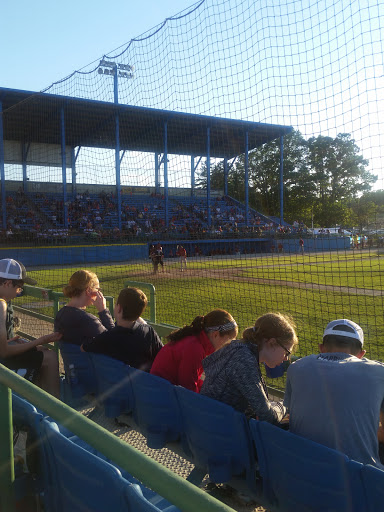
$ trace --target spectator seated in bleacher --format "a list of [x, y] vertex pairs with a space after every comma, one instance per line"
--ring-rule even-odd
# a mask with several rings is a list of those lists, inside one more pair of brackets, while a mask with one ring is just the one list
[[[89, 341], [106, 330], [111, 330], [115, 325], [111, 315], [106, 305], [106, 301], [100, 289], [99, 281], [96, 274], [87, 270], [79, 270], [72, 275], [67, 286], [64, 287], [63, 292], [65, 296], [70, 298], [69, 303], [59, 310], [54, 321], [54, 330], [63, 334], [61, 342], [81, 345]], [[97, 309], [99, 318], [85, 311], [89, 305], [94, 305]]]
[[384, 442], [384, 364], [365, 358], [364, 337], [361, 327], [351, 320], [339, 319], [331, 322], [326, 326], [323, 336], [323, 343], [319, 345], [320, 354], [309, 355], [298, 360], [288, 368], [285, 397], [284, 402], [290, 412], [290, 430], [296, 434], [344, 453], [350, 458], [364, 464], [370, 464], [384, 470], [383, 459], [380, 464], [378, 437]]
[[282, 421], [286, 413], [286, 409], [281, 402], [273, 402], [269, 400], [267, 389], [260, 370], [260, 364], [263, 363], [272, 369], [288, 359], [298, 342], [293, 321], [288, 317], [280, 313], [267, 313], [257, 319], [254, 326], [243, 330], [242, 340], [232, 342], [205, 358], [203, 364], [205, 379], [201, 389], [202, 394], [225, 403], [250, 417], [276, 424]]
[[135, 368], [145, 371], [149, 371], [152, 365], [153, 361], [163, 345], [157, 334], [151, 326], [147, 325], [141, 316], [147, 305], [147, 296], [139, 289], [131, 287], [122, 290], [119, 295], [114, 309], [114, 313], [116, 320], [116, 326], [110, 330], [106, 331], [94, 338], [95, 339], [83, 344], [80, 348], [85, 352], [89, 352], [102, 354], [119, 360]]
[[197, 316], [190, 325], [174, 331], [167, 336], [168, 342], [159, 352], [152, 366], [151, 373], [167, 380], [173, 384], [182, 386], [195, 392], [199, 392], [203, 383], [201, 378], [203, 371], [202, 362], [205, 357], [219, 349], [227, 342], [235, 338], [238, 331], [237, 323], [227, 311], [216, 309], [204, 316]]
[[38, 385], [57, 398], [60, 396], [60, 388], [58, 362], [56, 352], [51, 350], [44, 350], [41, 346], [48, 343], [53, 343], [61, 338], [60, 333], [54, 333], [43, 336], [31, 341], [25, 340], [14, 334], [15, 326], [15, 319], [12, 306], [8, 303], [14, 299], [22, 292], [24, 284], [36, 285], [36, 281], [27, 276], [25, 268], [21, 263], [12, 259], [1, 259], [0, 264], [0, 363], [13, 370], [26, 369], [25, 378]]

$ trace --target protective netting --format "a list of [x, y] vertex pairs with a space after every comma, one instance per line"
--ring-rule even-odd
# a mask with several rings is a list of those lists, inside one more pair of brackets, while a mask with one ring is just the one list
[[[47, 246], [33, 259], [27, 249], [1, 249], [2, 258], [13, 253], [30, 267], [42, 286], [60, 289], [76, 267], [92, 267], [98, 274], [105, 294], [116, 296], [125, 279], [155, 283], [157, 295], [157, 321], [177, 325], [188, 323], [197, 315], [218, 307], [231, 311], [241, 329], [253, 323], [258, 316], [270, 310], [290, 313], [298, 324], [301, 356], [316, 351], [325, 325], [334, 318], [350, 318], [363, 326], [369, 358], [383, 359], [382, 248], [384, 244], [383, 213], [383, 133], [384, 103], [383, 56], [384, 2], [341, 1], [299, 1], [203, 0], [44, 90], [45, 95], [64, 96], [68, 101], [45, 108], [39, 102], [30, 125], [25, 123], [21, 139], [15, 142], [12, 121], [23, 124], [22, 109], [38, 100], [33, 96], [11, 106], [3, 103], [5, 165], [2, 180], [3, 244], [9, 247], [27, 242], [34, 247]], [[280, 187], [281, 141], [277, 133], [268, 144], [250, 144], [247, 162], [244, 148], [230, 155], [228, 150], [235, 132], [222, 132], [216, 143], [224, 149], [207, 160], [207, 153], [164, 151], [164, 124], [157, 122], [151, 126], [141, 114], [130, 123], [131, 149], [116, 147], [116, 140], [126, 135], [115, 131], [116, 118], [100, 109], [96, 118], [82, 105], [71, 105], [71, 98], [101, 102], [276, 125], [294, 128], [284, 139], [283, 167], [284, 187]], [[148, 249], [160, 241], [165, 257], [164, 272], [154, 273]], [[64, 165], [61, 123], [76, 130], [83, 143], [74, 146], [67, 131]], [[197, 135], [185, 121], [178, 128], [180, 140], [193, 144]], [[187, 270], [176, 253], [181, 244], [187, 249]], [[160, 142], [151, 147], [157, 132]], [[202, 122], [203, 141], [207, 134]], [[247, 171], [249, 187], [244, 185]], [[89, 253], [91, 246], [101, 248]]]

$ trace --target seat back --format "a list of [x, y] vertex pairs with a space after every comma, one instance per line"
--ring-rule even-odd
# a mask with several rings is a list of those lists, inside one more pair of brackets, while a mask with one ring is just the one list
[[181, 417], [174, 386], [166, 380], [138, 369], [130, 368], [130, 378], [134, 400], [134, 407], [133, 416], [136, 423], [147, 440], [147, 445], [152, 448], [162, 448], [168, 442], [175, 441], [180, 438], [181, 426]]
[[81, 350], [79, 345], [71, 344], [64, 342], [59, 342], [59, 348], [63, 360], [65, 372], [65, 387], [64, 400], [68, 403], [79, 399], [85, 395], [95, 393], [97, 388], [97, 385], [92, 364], [90, 362], [89, 355]]
[[159, 510], [146, 500], [141, 493], [140, 487], [125, 480], [117, 468], [82, 448], [61, 434], [56, 424], [44, 419], [41, 424], [42, 437], [47, 455], [47, 462], [52, 480], [55, 484], [55, 496], [56, 500], [55, 512], [83, 512], [92, 510], [92, 512], [154, 512]]
[[130, 367], [122, 362], [118, 360], [100, 354], [88, 353], [93, 366], [97, 384], [97, 400], [104, 405], [105, 413], [106, 417], [116, 417], [124, 413], [131, 413], [133, 409], [133, 398], [130, 380]]
[[228, 405], [193, 392], [181, 387], [175, 387], [176, 394], [180, 408], [183, 428], [182, 439], [183, 448], [186, 452], [191, 454], [193, 462], [197, 468], [204, 469], [209, 475], [211, 480], [216, 483], [228, 482], [233, 476], [245, 474], [249, 482], [254, 481], [254, 453], [247, 421], [245, 416]]
[[349, 512], [365, 510], [364, 494], [360, 478], [362, 464], [352, 461], [345, 455], [337, 451], [296, 435], [263, 421], [250, 420], [250, 430], [256, 446], [259, 465], [259, 470], [263, 480], [263, 493], [267, 501], [277, 507], [279, 511], [286, 512], [308, 511], [315, 512]]
[[12, 392], [12, 407], [13, 423], [14, 429], [28, 432], [27, 433], [26, 444], [26, 461], [29, 472], [36, 478], [39, 486], [42, 484], [44, 467], [44, 460], [40, 440], [40, 423], [43, 419], [43, 415], [37, 411], [35, 407], [30, 403], [16, 394]]
[[366, 500], [367, 501], [365, 510], [368, 512], [376, 512], [383, 509], [384, 503], [384, 471], [370, 465], [364, 465], [362, 469], [361, 474], [363, 485], [365, 490]]

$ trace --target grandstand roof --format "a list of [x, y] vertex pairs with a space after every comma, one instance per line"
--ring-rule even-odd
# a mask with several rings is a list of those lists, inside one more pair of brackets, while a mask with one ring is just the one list
[[221, 118], [90, 100], [42, 93], [0, 88], [0, 101], [2, 101], [4, 132], [4, 140], [51, 144], [61, 144], [61, 128], [60, 113], [63, 106], [65, 113], [65, 142], [67, 146], [82, 146], [115, 149], [115, 114], [119, 113], [120, 150], [127, 150], [164, 153], [164, 122], [167, 121], [167, 152], [173, 154], [203, 156], [207, 154], [207, 128], [210, 127], [210, 156], [220, 158], [232, 158], [245, 152], [245, 132], [248, 131], [248, 146], [250, 150], [292, 131], [292, 127]]

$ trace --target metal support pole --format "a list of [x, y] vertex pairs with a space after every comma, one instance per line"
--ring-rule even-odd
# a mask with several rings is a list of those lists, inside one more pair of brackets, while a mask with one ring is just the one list
[[66, 159], [65, 124], [65, 119], [64, 106], [61, 109], [61, 149], [62, 171], [63, 195], [63, 223], [65, 228], [69, 227], [68, 226], [68, 217], [67, 194], [66, 171]]
[[76, 164], [75, 149], [73, 146], [71, 149], [71, 158], [72, 178], [72, 196], [74, 200], [76, 197], [77, 190], [76, 169]]
[[168, 141], [167, 120], [164, 123], [164, 157], [163, 155], [164, 163], [164, 186], [165, 208], [165, 224], [167, 228], [169, 224], [169, 214], [168, 191], [168, 149], [167, 147]]
[[5, 230], [7, 226], [6, 223], [6, 196], [5, 175], [5, 167], [4, 162], [5, 158], [4, 154], [3, 125], [3, 117], [2, 102], [0, 99], [0, 163], [1, 185], [2, 209], [2, 228]]
[[13, 442], [12, 402], [11, 389], [4, 384], [0, 384], [0, 436], [1, 440], [0, 445], [0, 509], [4, 512], [14, 512], [15, 508], [15, 502], [13, 484], [15, 478], [14, 471]]
[[280, 190], [280, 224], [283, 225], [284, 219], [284, 186], [283, 167], [284, 153], [283, 136], [280, 136]]
[[160, 183], [159, 176], [160, 170], [159, 155], [156, 151], [155, 156], [155, 193], [158, 194], [159, 194]]
[[210, 127], [208, 127], [207, 130], [207, 219], [208, 227], [212, 226], [211, 225], [211, 219], [210, 198]]
[[[120, 146], [119, 123], [119, 115], [117, 111], [115, 118], [115, 161], [116, 183], [117, 206], [118, 216], [118, 227], [121, 232], [122, 227], [121, 208], [121, 183], [120, 160]], [[115, 64], [114, 71], [114, 102], [117, 106], [118, 102], [118, 73], [117, 64]]]
[[250, 225], [249, 224], [249, 189], [248, 185], [249, 175], [249, 157], [248, 153], [249, 147], [249, 143], [248, 130], [245, 134], [245, 179], [244, 177], [245, 184], [244, 182], [245, 190], [245, 203], [246, 213], [245, 218], [246, 226]]
[[191, 156], [191, 196], [194, 197], [195, 193], [195, 175], [194, 158], [195, 158], [192, 154]]
[[227, 196], [228, 194], [228, 159], [226, 158], [224, 158], [224, 195]]
[[24, 142], [21, 143], [22, 158], [22, 162], [23, 182], [23, 189], [24, 193], [28, 193], [28, 189], [27, 166], [27, 156], [29, 151], [30, 145], [29, 143], [28, 145]]
[[115, 146], [115, 159], [116, 181], [117, 207], [118, 217], [118, 227], [121, 232], [122, 227], [121, 204], [121, 185], [120, 162], [120, 148], [119, 125], [119, 115], [120, 114], [116, 113], [115, 122], [116, 145]]

